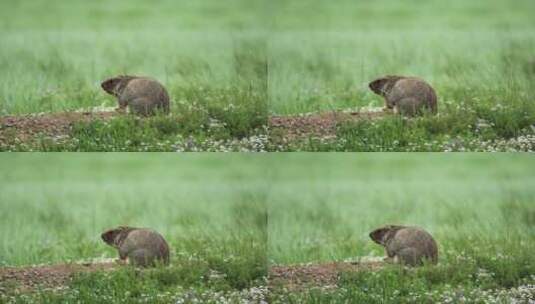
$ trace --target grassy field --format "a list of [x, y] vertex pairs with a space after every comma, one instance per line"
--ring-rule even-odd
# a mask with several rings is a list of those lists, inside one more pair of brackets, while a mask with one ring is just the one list
[[[104, 79], [118, 74], [151, 75], [167, 86], [175, 103], [195, 101], [187, 99], [185, 95], [192, 90], [205, 93], [204, 101], [211, 99], [205, 90], [245, 89], [266, 76], [255, 74], [256, 63], [261, 60], [262, 51], [252, 50], [262, 46], [258, 40], [263, 35], [254, 25], [262, 20], [260, 7], [240, 1], [229, 1], [228, 5], [223, 5], [216, 1], [207, 1], [197, 4], [172, 1], [160, 1], [151, 4], [141, 1], [116, 1], [112, 4], [102, 1], [72, 1], [68, 3], [61, 1], [0, 1], [3, 44], [0, 53], [0, 65], [6, 73], [2, 73], [1, 108], [4, 114], [68, 110], [102, 105], [115, 105], [115, 101], [101, 90], [99, 84]], [[44, 8], [48, 13], [41, 13]]]
[[243, 155], [226, 157], [195, 155], [178, 159], [170, 155], [97, 154], [61, 155], [57, 154], [1, 155], [0, 193], [0, 267], [39, 264], [51, 264], [117, 257], [117, 251], [104, 243], [99, 235], [108, 228], [124, 225], [153, 228], [166, 237], [171, 248], [171, 267], [141, 274], [131, 269], [124, 269], [116, 272], [79, 275], [64, 293], [45, 291], [32, 296], [11, 294], [18, 283], [0, 282], [0, 302], [14, 298], [21, 302], [63, 302], [78, 299], [88, 302], [155, 301], [166, 303], [186, 298], [207, 301], [212, 297], [245, 298], [252, 296], [247, 291], [262, 288], [266, 275], [266, 222], [267, 216], [265, 201], [267, 194], [261, 172], [254, 158]]
[[[535, 62], [531, 50], [535, 42], [533, 13], [535, 6], [532, 1], [477, 0], [468, 2], [457, 0], [445, 2], [432, 0], [424, 3], [416, 1], [347, 1], [341, 0], [334, 5], [321, 1], [307, 1], [279, 2], [275, 11], [276, 26], [270, 38], [270, 110], [275, 113], [292, 113], [383, 105], [382, 99], [367, 88], [367, 83], [381, 75], [395, 74], [420, 76], [432, 83], [443, 103], [439, 110], [446, 111], [446, 101], [461, 105], [475, 100], [500, 102], [505, 106], [533, 97], [532, 86]], [[495, 99], [487, 100], [491, 94]]]
[[268, 256], [270, 265], [280, 265], [337, 261], [383, 256], [383, 248], [371, 241], [368, 235], [373, 229], [386, 224], [418, 225], [425, 228], [434, 235], [439, 245], [439, 265], [410, 271], [392, 267], [379, 272], [343, 273], [337, 289], [317, 288], [298, 292], [276, 291], [271, 295], [273, 302], [322, 303], [462, 303], [463, 296], [467, 303], [492, 303], [503, 293], [500, 303], [509, 303], [515, 298], [521, 299], [527, 295], [535, 297], [535, 288], [522, 287], [528, 291], [503, 291], [512, 288], [535, 283], [535, 260], [532, 253], [535, 248], [535, 200], [533, 158], [527, 155], [494, 155], [471, 154], [457, 155], [401, 154], [319, 155], [292, 154], [286, 157], [283, 165], [273, 175], [272, 189], [278, 189], [269, 197]]
[[412, 75], [424, 78], [435, 87], [439, 100], [439, 116], [406, 121], [393, 116], [382, 120], [340, 124], [335, 139], [312, 138], [286, 145], [278, 150], [338, 151], [533, 151], [535, 114], [534, 98], [535, 60], [532, 50], [535, 45], [535, 4], [531, 1], [476, 0], [472, 1], [349, 1], [337, 1], [335, 5], [322, 1], [293, 1], [289, 3], [278, 2], [274, 34], [270, 38], [269, 113], [284, 114], [366, 108], [383, 106], [384, 101], [368, 89], [367, 83], [382, 75]]
[[[361, 151], [535, 151], [535, 113], [534, 96], [535, 59], [531, 51], [535, 45], [535, 4], [530, 0], [418, 1], [337, 1], [335, 5], [322, 1], [203, 1], [196, 3], [163, 0], [149, 3], [141, 1], [91, 1], [40, 1], [0, 1], [2, 44], [0, 48], [0, 66], [4, 72], [0, 77], [0, 115], [61, 111], [100, 106], [113, 106], [116, 102], [99, 88], [99, 82], [109, 76], [126, 73], [154, 76], [168, 87], [173, 103], [171, 121], [159, 123], [174, 128], [136, 125], [137, 134], [130, 134], [114, 124], [102, 127], [99, 122], [82, 124], [79, 128], [61, 139], [37, 138], [35, 142], [18, 142], [13, 138], [1, 150], [134, 151], [154, 150], [177, 151], [186, 150]], [[337, 139], [313, 138], [270, 146], [266, 129], [269, 114], [285, 115], [321, 111], [380, 107], [384, 102], [367, 88], [367, 82], [384, 74], [417, 75], [429, 81], [438, 93], [440, 115], [407, 121], [394, 117], [372, 122], [366, 121], [338, 125]], [[261, 136], [262, 148], [252, 147]]]
[[[147, 136], [152, 147], [167, 141], [180, 145], [190, 137], [197, 143], [208, 137], [214, 141], [247, 138], [262, 132], [267, 122], [267, 64], [265, 34], [261, 26], [264, 19], [263, 3], [246, 1], [204, 1], [197, 3], [169, 1], [146, 2], [142, 1], [95, 1], [89, 2], [79, 0], [70, 2], [58, 1], [0, 1], [2, 44], [0, 48], [0, 66], [4, 72], [0, 77], [0, 115], [46, 112], [58, 112], [97, 107], [112, 107], [118, 103], [100, 88], [100, 81], [120, 74], [149, 75], [161, 81], [167, 88], [172, 100], [172, 121], [176, 127], [155, 139], [156, 128], [149, 126], [137, 126], [141, 133], [152, 133]], [[122, 132], [120, 127], [112, 126], [105, 129], [108, 137], [116, 136], [109, 147], [95, 139], [101, 135], [90, 133], [100, 122], [83, 124], [79, 127], [87, 131], [82, 135], [75, 132], [69, 134], [67, 143], [36, 143], [4, 149], [15, 150], [124, 150], [124, 141], [137, 142], [137, 136]], [[77, 141], [83, 140], [85, 135], [93, 140], [93, 147], [78, 146]], [[129, 151], [143, 151], [139, 144], [126, 145]], [[221, 126], [215, 135], [205, 130], [211, 125]]]
[[[168, 240], [172, 249], [171, 267], [141, 272], [128, 268], [112, 272], [98, 272], [77, 275], [65, 290], [43, 290], [31, 295], [6, 293], [4, 300], [60, 302], [77, 299], [100, 302], [124, 300], [119, 295], [132, 302], [159, 301], [163, 303], [196, 300], [218, 303], [219, 296], [233, 303], [245, 299], [258, 304], [262, 299], [277, 303], [347, 303], [401, 303], [460, 302], [463, 296], [469, 304], [499, 299], [503, 304], [535, 295], [534, 224], [535, 219], [533, 159], [527, 155], [463, 154], [459, 155], [401, 154], [327, 154], [231, 155], [225, 156], [195, 155], [179, 158], [161, 154], [7, 155], [0, 158], [3, 170], [0, 176], [0, 262], [2, 266], [25, 266], [44, 263], [51, 264], [116, 257], [116, 252], [98, 238], [102, 230], [119, 225], [148, 226], [160, 231]], [[295, 290], [276, 287], [267, 293], [267, 267], [375, 258], [383, 256], [383, 249], [369, 240], [368, 233], [375, 227], [389, 223], [419, 225], [433, 234], [439, 245], [439, 264], [412, 270], [389, 266], [379, 271], [341, 272], [337, 289], [325, 286]], [[14, 290], [16, 282], [3, 283], [0, 290]]]
[[[534, 4], [527, 0], [455, 1], [443, 2], [388, 1], [374, 2], [341, 0], [334, 6], [321, 1], [228, 1], [223, 4], [217, 1], [194, 3], [162, 0], [151, 4], [140, 1], [116, 1], [112, 4], [101, 1], [84, 2], [80, 1], [20, 1], [16, 4], [1, 0], [1, 26], [4, 43], [1, 49], [1, 67], [10, 73], [2, 73], [2, 113], [19, 113], [73, 109], [113, 102], [98, 87], [99, 81], [108, 76], [123, 73], [153, 75], [169, 87], [175, 101], [189, 101], [182, 96], [184, 88], [223, 88], [234, 85], [240, 77], [248, 83], [269, 78], [269, 110], [275, 113], [293, 113], [382, 104], [365, 86], [375, 76], [387, 74], [405, 74], [420, 75], [434, 84], [442, 101], [460, 102], [488, 97], [489, 93], [501, 93], [496, 100], [506, 97], [503, 103], [533, 96], [529, 84], [534, 73], [531, 49], [535, 42], [533, 14]], [[265, 69], [266, 57], [269, 56], [269, 70]], [[45, 7], [48, 13], [40, 13]]]

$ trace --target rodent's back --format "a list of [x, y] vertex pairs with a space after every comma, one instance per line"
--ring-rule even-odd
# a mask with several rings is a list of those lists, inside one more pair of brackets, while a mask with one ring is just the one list
[[386, 97], [390, 100], [395, 101], [399, 101], [405, 99], [412, 99], [416, 101], [429, 108], [433, 113], [436, 112], [437, 102], [437, 98], [436, 94], [434, 90], [428, 83], [421, 79], [416, 77], [405, 77], [396, 81], [396, 82], [389, 92]]
[[[132, 253], [138, 255], [140, 251], [147, 255], [145, 259], [147, 262], [152, 264], [155, 260], [159, 260], [166, 264], [169, 262], [169, 248], [167, 243], [163, 237], [158, 233], [149, 229], [136, 229], [129, 232], [128, 235], [119, 246], [119, 250], [124, 252], [128, 255]], [[134, 263], [140, 259], [137, 255]]]
[[156, 99], [161, 100], [169, 100], [169, 98], [166, 89], [157, 81], [153, 79], [149, 78], [142, 77], [138, 77], [129, 81], [120, 96], [127, 99], [131, 99], [143, 97]]
[[438, 259], [438, 250], [437, 245], [433, 237], [429, 233], [422, 229], [417, 227], [407, 227], [397, 231], [393, 237], [385, 244], [388, 251], [392, 252], [395, 254], [402, 252], [407, 249], [411, 249], [411, 252], [416, 253], [419, 257], [419, 259], [424, 258], [429, 259], [432, 263], [436, 263]]
[[121, 94], [120, 98], [128, 101], [133, 111], [142, 114], [149, 114], [156, 109], [160, 109], [166, 113], [169, 111], [169, 96], [164, 86], [154, 79], [143, 77], [136, 77], [128, 82]]

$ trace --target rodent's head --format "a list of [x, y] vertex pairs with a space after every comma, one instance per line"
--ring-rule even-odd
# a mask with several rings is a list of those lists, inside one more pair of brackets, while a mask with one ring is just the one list
[[[388, 92], [390, 92], [391, 89], [397, 81], [403, 78], [405, 78], [401, 76], [397, 76], [389, 75], [376, 79], [369, 83], [369, 87], [374, 93], [383, 97], [385, 97]], [[386, 107], [391, 108], [392, 108], [396, 105], [387, 103]]]
[[119, 226], [119, 227], [112, 229], [110, 229], [102, 233], [101, 236], [102, 240], [109, 245], [116, 248], [118, 247], [131, 230], [135, 229], [135, 228], [124, 226]]
[[376, 243], [384, 246], [388, 240], [392, 238], [398, 230], [399, 230], [406, 227], [405, 226], [391, 225], [386, 225], [384, 226], [376, 229], [369, 234], [370, 238]]
[[134, 76], [122, 75], [119, 76], [107, 79], [101, 83], [101, 86], [103, 90], [110, 94], [114, 96], [118, 96], [121, 92], [122, 90], [131, 79], [135, 78]]

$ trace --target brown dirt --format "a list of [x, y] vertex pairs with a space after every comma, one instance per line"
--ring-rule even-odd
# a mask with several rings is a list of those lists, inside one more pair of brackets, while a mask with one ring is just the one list
[[332, 288], [336, 286], [341, 272], [364, 271], [372, 271], [380, 269], [384, 263], [380, 262], [373, 262], [368, 262], [355, 263], [341, 262], [335, 262], [319, 264], [296, 265], [290, 266], [272, 266], [269, 271], [269, 284], [271, 289], [283, 287], [289, 290], [299, 290], [310, 287]]
[[68, 134], [74, 122], [86, 122], [97, 119], [106, 120], [118, 115], [114, 112], [64, 112], [62, 113], [38, 114], [15, 116], [6, 116], [0, 117], [0, 145], [8, 140], [12, 141], [16, 139], [20, 142], [25, 142], [31, 139], [37, 135], [42, 135], [50, 137], [63, 136]]
[[[59, 113], [36, 114], [16, 116], [6, 116], [0, 117], [0, 146], [17, 142], [22, 143], [30, 141], [37, 135], [49, 137], [59, 137], [68, 135], [74, 122], [86, 122], [99, 119], [102, 120], [108, 120], [119, 114], [115, 112], [63, 112]], [[271, 131], [270, 132], [277, 140], [288, 141], [312, 137], [327, 137], [336, 136], [336, 127], [338, 123], [345, 121], [355, 121], [361, 119], [373, 119], [382, 117], [386, 114], [382, 112], [355, 112], [351, 113], [339, 112], [326, 112], [322, 113], [307, 114], [294, 116], [271, 116], [268, 123]]]
[[[116, 269], [121, 266], [115, 262], [101, 262], [97, 263], [84, 263], [62, 264], [41, 266], [19, 267], [12, 267], [0, 268], [0, 294], [8, 292], [11, 293], [21, 293], [34, 291], [37, 288], [50, 288], [55, 289], [67, 286], [74, 274], [82, 272], [107, 271]], [[368, 261], [359, 263], [339, 262], [334, 262], [318, 264], [295, 265], [283, 266], [271, 266], [269, 272], [269, 285], [271, 289], [284, 287], [288, 290], [300, 290], [311, 287], [334, 288], [337, 284], [340, 272], [363, 271], [375, 271], [382, 268], [383, 263], [375, 261]]]
[[272, 134], [276, 134], [280, 136], [282, 140], [291, 141], [296, 139], [300, 139], [312, 137], [332, 137], [336, 136], [336, 128], [337, 124], [347, 121], [355, 121], [365, 119], [374, 119], [384, 117], [385, 113], [383, 112], [354, 112], [350, 113], [340, 112], [324, 112], [304, 115], [290, 116], [271, 116], [269, 119], [269, 126]]
[[112, 270], [118, 266], [118, 263], [108, 262], [106, 263], [65, 264], [42, 266], [20, 267], [14, 267], [0, 268], [0, 294], [5, 292], [9, 289], [10, 292], [18, 291], [23, 292], [31, 291], [38, 287], [43, 288], [56, 288], [66, 286], [75, 273], [84, 272], [91, 272], [101, 270]]

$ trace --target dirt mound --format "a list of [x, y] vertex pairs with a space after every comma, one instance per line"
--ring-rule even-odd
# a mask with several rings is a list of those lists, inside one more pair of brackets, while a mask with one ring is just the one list
[[[70, 281], [75, 273], [99, 271], [111, 271], [121, 266], [111, 259], [106, 259], [92, 262], [22, 267], [12, 267], [0, 268], [0, 294], [11, 293], [21, 293], [34, 291], [38, 288], [51, 288], [53, 289], [65, 287]], [[269, 270], [269, 285], [271, 289], [282, 288], [289, 290], [300, 290], [311, 287], [334, 288], [337, 284], [340, 272], [363, 271], [374, 271], [382, 268], [383, 262], [370, 260], [369, 261], [353, 262], [332, 262], [319, 264], [287, 265], [272, 266]]]
[[[56, 137], [60, 137], [68, 135], [74, 122], [88, 122], [94, 120], [108, 120], [120, 114], [113, 111], [90, 111], [88, 112], [71, 112], [53, 113], [33, 114], [17, 116], [0, 116], [0, 146], [31, 141], [35, 136]], [[312, 137], [320, 137], [324, 138], [336, 136], [336, 127], [338, 123], [349, 120], [370, 119], [379, 118], [385, 116], [384, 112], [365, 111], [359, 112], [334, 112], [313, 113], [290, 116], [271, 116], [268, 123], [271, 135], [275, 141], [289, 141]]]
[[272, 266], [269, 271], [269, 284], [271, 289], [283, 287], [289, 290], [300, 290], [309, 287], [314, 287], [331, 288], [336, 287], [340, 272], [363, 271], [371, 271], [380, 269], [384, 263], [377, 261], [368, 261], [364, 262], [333, 262], [321, 264], [292, 265], [290, 266]]
[[104, 262], [100, 263], [64, 264], [41, 266], [0, 268], [0, 293], [19, 291], [24, 292], [33, 290], [38, 287], [41, 288], [57, 288], [67, 285], [73, 274], [80, 272], [91, 272], [101, 270], [111, 270], [117, 267], [117, 263], [113, 262]]
[[336, 136], [336, 125], [345, 121], [355, 121], [363, 119], [373, 119], [382, 117], [386, 114], [383, 112], [334, 112], [317, 113], [291, 116], [271, 116], [269, 119], [269, 125], [271, 133], [282, 138], [282, 139], [291, 140], [313, 137], [323, 137], [321, 138]]
[[9, 138], [11, 142], [15, 138], [22, 142], [26, 141], [37, 135], [42, 135], [50, 137], [61, 136], [68, 134], [73, 123], [78, 122], [86, 122], [98, 119], [106, 120], [111, 118], [118, 114], [111, 112], [64, 112], [60, 113], [34, 114], [18, 116], [6, 116], [0, 117], [0, 144], [5, 143]]

